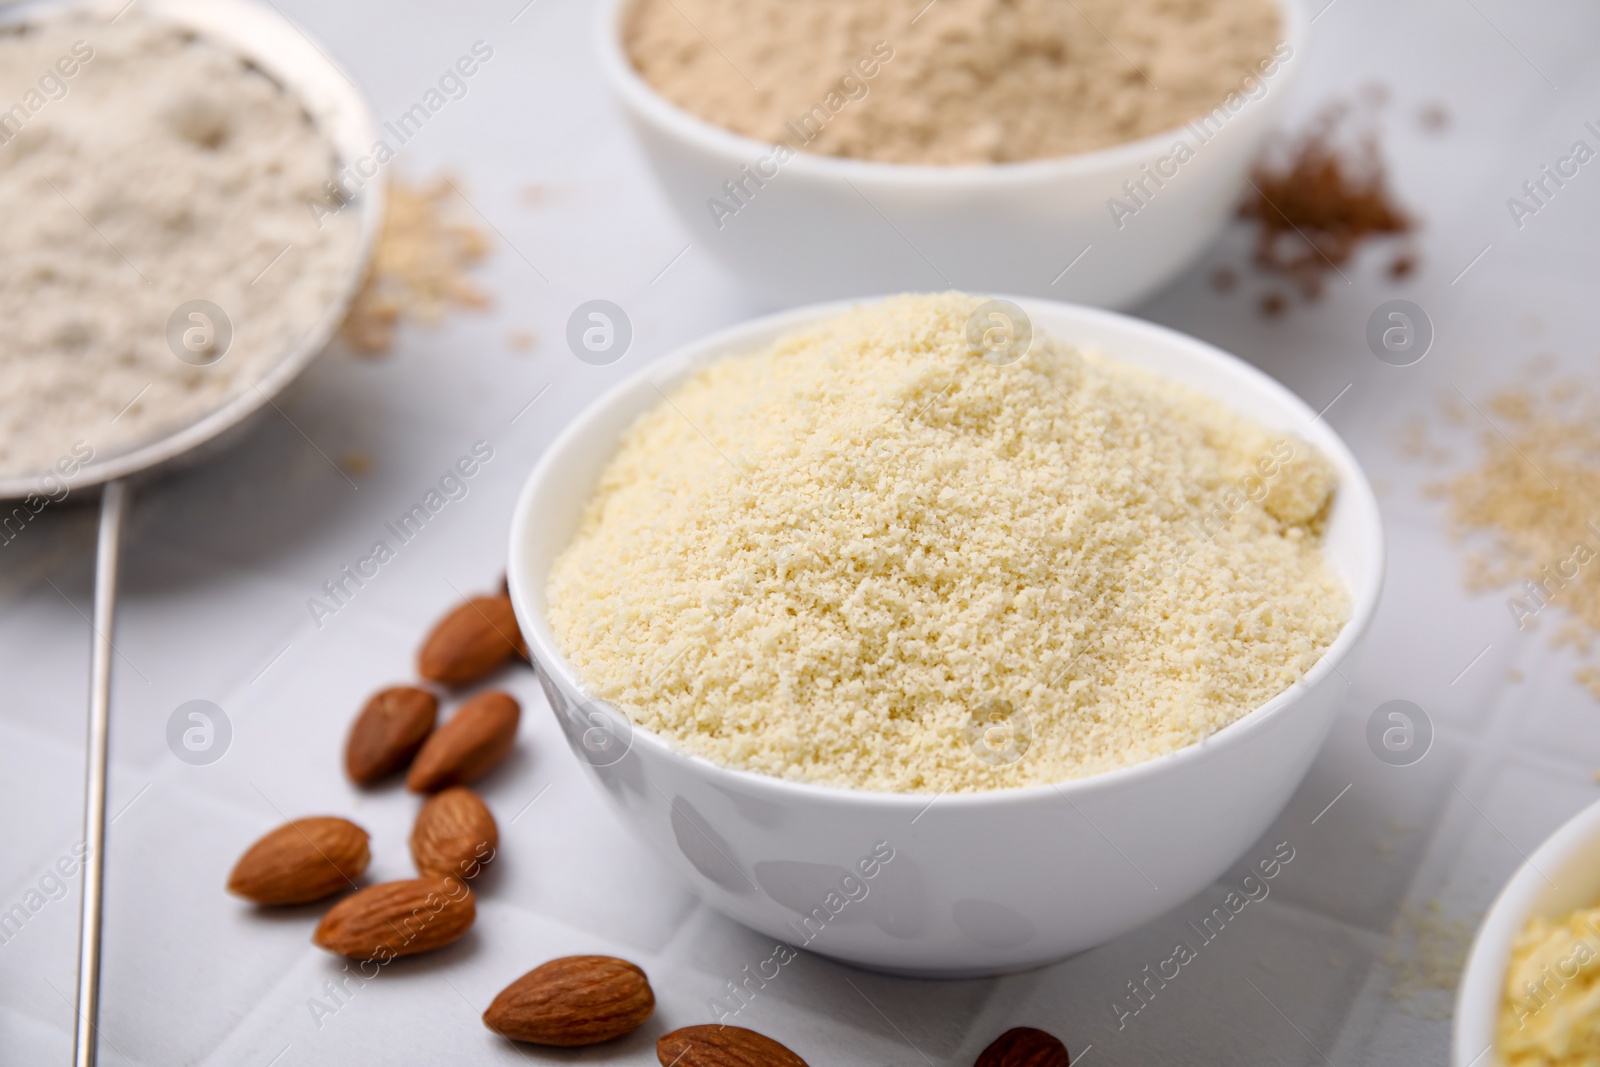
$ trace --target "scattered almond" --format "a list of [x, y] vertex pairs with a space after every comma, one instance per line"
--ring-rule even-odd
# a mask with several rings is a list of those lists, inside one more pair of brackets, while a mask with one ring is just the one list
[[435, 792], [452, 785], [468, 783], [481, 777], [502, 761], [512, 748], [520, 719], [520, 705], [508, 694], [498, 690], [480, 694], [467, 702], [426, 740], [413, 762], [407, 777], [407, 786], [413, 793]]
[[1068, 1067], [1069, 1061], [1068, 1051], [1062, 1041], [1045, 1031], [1028, 1027], [1017, 1027], [1004, 1032], [981, 1053], [975, 1062], [974, 1067]]
[[651, 1017], [656, 1002], [645, 972], [630, 962], [609, 956], [574, 956], [555, 959], [523, 975], [497, 995], [482, 1017], [489, 1029], [511, 1039], [555, 1046], [584, 1046], [611, 1040], [635, 1030]]
[[664, 1067], [787, 1067], [807, 1067], [805, 1061], [781, 1044], [761, 1034], [740, 1027], [707, 1024], [687, 1027], [672, 1032], [658, 1039], [656, 1047], [658, 1059]]
[[227, 890], [259, 904], [295, 904], [317, 900], [350, 886], [366, 869], [370, 860], [369, 835], [360, 827], [342, 818], [322, 816], [293, 820], [261, 837], [241, 856], [229, 876]]
[[458, 879], [429, 876], [418, 879], [383, 883], [369, 887], [333, 905], [316, 930], [312, 939], [320, 948], [355, 959], [381, 961], [434, 949], [455, 941], [471, 927], [475, 918], [475, 900], [463, 881]]
[[491, 813], [480, 797], [470, 789], [458, 786], [446, 789], [427, 800], [419, 811], [410, 840], [411, 853], [418, 870], [422, 874], [456, 875], [464, 879], [474, 879], [494, 856], [498, 843], [497, 825]]
[[353, 724], [346, 746], [345, 759], [347, 775], [358, 784], [370, 784], [406, 766], [433, 729], [437, 718], [438, 700], [432, 693], [411, 686], [397, 686], [382, 690], [370, 698]]
[[451, 686], [460, 686], [482, 678], [518, 652], [521, 637], [509, 596], [498, 594], [471, 598], [444, 617], [434, 628], [418, 653], [417, 669], [424, 678]]

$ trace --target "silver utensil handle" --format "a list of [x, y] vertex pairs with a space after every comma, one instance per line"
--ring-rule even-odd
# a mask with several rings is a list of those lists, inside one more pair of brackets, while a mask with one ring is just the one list
[[108, 741], [114, 618], [118, 576], [119, 543], [126, 498], [125, 483], [118, 481], [107, 484], [103, 490], [97, 548], [84, 822], [84, 838], [87, 848], [83, 872], [74, 1062], [75, 1067], [93, 1067], [97, 1059], [100, 960], [107, 791]]

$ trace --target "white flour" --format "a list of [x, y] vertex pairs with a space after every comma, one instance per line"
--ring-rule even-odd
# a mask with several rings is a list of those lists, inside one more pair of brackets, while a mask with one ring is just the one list
[[[337, 168], [334, 149], [294, 98], [234, 53], [173, 27], [129, 15], [116, 25], [77, 16], [0, 34], [0, 260], [0, 476], [33, 474], [84, 441], [99, 458], [122, 452], [189, 424], [252, 387], [285, 351], [314, 327], [344, 284], [357, 249], [359, 224], [354, 210], [324, 217], [320, 231], [307, 202], [325, 199], [324, 185]], [[210, 300], [232, 320], [233, 341], [221, 360], [193, 367], [175, 356], [166, 336], [169, 315], [190, 300]]]

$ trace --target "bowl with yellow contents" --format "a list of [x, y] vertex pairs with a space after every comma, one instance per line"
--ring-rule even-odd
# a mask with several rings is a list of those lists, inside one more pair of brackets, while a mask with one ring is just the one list
[[1494, 901], [1474, 940], [1457, 994], [1453, 1031], [1453, 1067], [1586, 1064], [1600, 1061], [1600, 875], [1600, 802], [1595, 802], [1570, 819], [1528, 858]]
[[508, 588], [546, 696], [572, 751], [622, 820], [714, 908], [776, 939], [766, 979], [800, 947], [879, 970], [950, 977], [1015, 972], [1103, 943], [1186, 901], [1252, 849], [1303, 778], [1348, 691], [1347, 672], [1377, 603], [1384, 567], [1378, 507], [1353, 455], [1314, 411], [1256, 369], [1190, 338], [1118, 314], [1052, 302], [940, 292], [796, 309], [731, 328], [654, 362], [580, 413], [531, 473], [512, 521]]

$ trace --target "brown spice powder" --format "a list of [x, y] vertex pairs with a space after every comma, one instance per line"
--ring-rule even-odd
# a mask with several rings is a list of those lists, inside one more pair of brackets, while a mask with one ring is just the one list
[[1430, 102], [1420, 109], [1417, 116], [1418, 123], [1426, 132], [1437, 134], [1447, 129], [1450, 125], [1451, 121], [1449, 113], [1443, 105], [1437, 102]]
[[[1337, 103], [1324, 108], [1288, 150], [1286, 159], [1267, 159], [1257, 165], [1252, 174], [1254, 193], [1240, 209], [1240, 216], [1260, 224], [1252, 259], [1261, 270], [1288, 278], [1307, 300], [1320, 297], [1325, 276], [1347, 265], [1363, 242], [1371, 238], [1404, 234], [1413, 230], [1414, 220], [1394, 203], [1387, 188], [1385, 170], [1375, 135], [1369, 131], [1357, 138], [1353, 151], [1343, 147], [1339, 130], [1351, 111], [1347, 104]], [[1415, 271], [1416, 255], [1405, 252], [1390, 265], [1390, 276], [1400, 278]]]
[[460, 220], [451, 208], [455, 190], [448, 178], [440, 177], [428, 185], [414, 186], [395, 179], [389, 186], [386, 218], [367, 277], [341, 329], [341, 337], [357, 352], [369, 356], [386, 352], [392, 347], [394, 332], [403, 316], [428, 326], [437, 325], [451, 306], [481, 309], [490, 306], [491, 296], [466, 277], [465, 271], [484, 257], [489, 249], [488, 236], [481, 228]]

